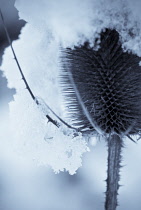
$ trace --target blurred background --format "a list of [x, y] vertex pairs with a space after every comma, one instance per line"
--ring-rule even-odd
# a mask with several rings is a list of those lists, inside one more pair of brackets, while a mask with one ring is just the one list
[[[79, 169], [75, 175], [69, 175], [67, 172], [56, 174], [48, 167], [38, 167], [29, 162], [29, 163], [19, 160], [15, 154], [10, 152], [7, 147], [7, 143], [10, 139], [6, 140], [8, 131], [7, 126], [8, 114], [9, 112], [8, 103], [13, 100], [13, 95], [16, 94], [16, 90], [7, 88], [7, 81], [0, 70], [0, 146], [3, 145], [0, 149], [0, 210], [104, 210], [104, 201], [106, 185], [105, 181], [106, 177], [107, 157], [107, 152], [106, 143], [100, 139], [94, 147], [90, 147], [91, 151], [83, 156], [83, 166]], [[134, 144], [127, 139], [123, 154], [123, 164], [124, 166], [121, 171], [121, 184], [122, 186], [119, 191], [119, 201], [120, 205], [117, 209], [122, 210], [140, 210], [141, 208], [141, 143]], [[18, 12], [14, 6], [14, 0], [0, 0], [0, 7], [4, 16], [8, 30], [12, 40], [18, 39], [20, 34], [21, 29], [26, 24], [24, 20], [19, 20]], [[0, 21], [0, 63], [2, 63], [2, 57], [4, 53], [4, 49], [8, 46], [8, 43], [3, 29], [1, 19]]]

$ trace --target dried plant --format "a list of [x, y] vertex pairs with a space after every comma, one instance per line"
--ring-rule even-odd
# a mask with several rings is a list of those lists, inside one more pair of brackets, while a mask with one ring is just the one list
[[131, 53], [124, 52], [122, 48], [119, 35], [116, 30], [106, 29], [106, 31], [101, 33], [100, 46], [98, 50], [95, 50], [89, 46], [89, 42], [80, 47], [75, 47], [75, 49], [68, 49], [64, 50], [63, 63], [64, 63], [62, 76], [63, 90], [66, 96], [67, 105], [69, 105], [70, 118], [74, 120], [74, 126], [77, 126], [82, 132], [83, 130], [96, 133], [103, 136], [107, 142], [108, 150], [108, 156], [107, 185], [105, 207], [106, 210], [115, 210], [118, 204], [117, 199], [120, 176], [119, 174], [121, 165], [121, 153], [123, 145], [123, 138], [126, 136], [134, 141], [131, 136], [138, 134], [140, 135], [141, 127], [141, 67], [139, 64], [141, 58]]
[[[90, 46], [88, 42], [79, 47], [77, 46], [73, 49], [63, 49], [61, 81], [62, 90], [65, 94], [67, 105], [69, 104], [69, 118], [74, 121], [73, 125], [70, 125], [56, 115], [52, 109], [45, 103], [47, 110], [46, 116], [49, 121], [59, 128], [62, 124], [75, 131], [76, 136], [78, 131], [84, 134], [97, 134], [105, 138], [108, 148], [108, 161], [107, 180], [106, 178], [107, 185], [105, 207], [106, 210], [115, 210], [118, 204], [117, 199], [120, 176], [119, 174], [121, 165], [121, 154], [125, 136], [134, 141], [131, 135], [140, 135], [141, 125], [141, 68], [139, 65], [141, 58], [131, 53], [123, 51], [119, 35], [117, 31], [113, 29], [107, 29], [101, 33], [100, 40], [100, 45], [98, 50], [96, 50]], [[12, 43], [3, 18], [2, 12], [0, 10], [4, 28], [16, 62], [26, 87], [32, 98], [38, 106], [43, 105], [44, 102], [38, 98], [36, 98], [29, 85], [24, 75], [12, 46]], [[54, 120], [48, 113], [51, 113], [58, 120]]]

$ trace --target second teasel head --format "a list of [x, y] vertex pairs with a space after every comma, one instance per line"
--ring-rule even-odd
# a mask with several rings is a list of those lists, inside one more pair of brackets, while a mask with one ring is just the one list
[[[110, 134], [115, 133], [119, 135], [126, 135], [139, 134], [141, 129], [141, 67], [139, 64], [141, 58], [131, 52], [127, 52], [123, 51], [119, 33], [115, 30], [107, 29], [100, 34], [100, 44], [98, 50], [94, 50], [87, 41], [83, 46], [75, 46], [74, 49], [67, 48], [62, 51], [63, 55], [63, 63], [61, 77], [62, 90], [65, 95], [66, 106], [68, 107], [69, 117], [77, 128], [82, 131], [87, 130], [94, 132], [97, 132], [95, 128], [90, 121], [87, 115], [88, 114], [99, 130], [106, 134]], [[87, 113], [84, 110], [84, 106]], [[78, 95], [76, 92], [77, 89]]]

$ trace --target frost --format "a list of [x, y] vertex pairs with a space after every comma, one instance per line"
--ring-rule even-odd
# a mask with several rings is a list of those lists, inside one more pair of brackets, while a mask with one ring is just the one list
[[[13, 133], [14, 139], [12, 143], [14, 151], [28, 159], [32, 160], [39, 165], [50, 165], [57, 174], [60, 171], [65, 171], [63, 170], [69, 171], [70, 174], [74, 174], [78, 168], [82, 165], [82, 154], [89, 151], [87, 144], [84, 138], [80, 135], [76, 137], [73, 136], [73, 132], [68, 136], [63, 134], [62, 130], [58, 128], [51, 123], [48, 123], [43, 113], [41, 113], [36, 104], [30, 98], [27, 92], [23, 91], [22, 95], [19, 94], [15, 97], [15, 101], [10, 103], [10, 121], [11, 133]], [[25, 101], [25, 96], [26, 98], [28, 102]], [[14, 129], [17, 127], [18, 131]], [[30, 100], [30, 104], [28, 103]]]
[[51, 109], [42, 98], [38, 97], [37, 98], [36, 96], [35, 101], [38, 106], [38, 107], [43, 114], [46, 115], [52, 114], [51, 113]]
[[[120, 0], [115, 1], [111, 0], [74, 0], [70, 1], [66, 0], [33, 0], [16, 0], [16, 6], [19, 11], [20, 18], [24, 19], [27, 23], [23, 29], [20, 40], [14, 42], [13, 45], [26, 79], [30, 86], [39, 103], [38, 105], [31, 99], [19, 72], [15, 62], [10, 48], [7, 48], [4, 55], [2, 68], [7, 79], [9, 87], [16, 88], [16, 94], [14, 97], [14, 101], [10, 103], [10, 127], [14, 137], [12, 145], [15, 151], [26, 158], [33, 159], [38, 165], [50, 165], [56, 173], [65, 170], [73, 175], [82, 163], [82, 155], [89, 150], [86, 143], [88, 139], [92, 145], [96, 145], [96, 138], [87, 136], [83, 137], [80, 134], [76, 136], [73, 131], [62, 125], [58, 128], [49, 122], [45, 116], [52, 113], [50, 108], [59, 116], [67, 122], [71, 124], [66, 117], [65, 109], [63, 103], [64, 99], [61, 92], [59, 75], [61, 70], [61, 50], [64, 46], [73, 48], [76, 45], [80, 45], [87, 41], [93, 46], [95, 39], [99, 37], [99, 33], [106, 28], [115, 28], [119, 33], [121, 38], [123, 49], [132, 51], [141, 56], [141, 27], [140, 2], [133, 4], [131, 0], [124, 1]], [[98, 39], [97, 44], [100, 43]]]

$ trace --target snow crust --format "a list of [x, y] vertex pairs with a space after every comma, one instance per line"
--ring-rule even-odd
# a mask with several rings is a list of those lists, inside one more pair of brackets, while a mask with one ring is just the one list
[[[6, 48], [2, 68], [7, 79], [9, 87], [17, 89], [14, 97], [14, 101], [10, 103], [10, 119], [9, 119], [11, 131], [13, 135], [13, 147], [19, 154], [32, 159], [40, 165], [50, 165], [56, 173], [64, 170], [69, 171], [70, 174], [74, 174], [78, 168], [82, 165], [82, 155], [89, 150], [87, 143], [87, 139], [80, 134], [75, 137], [73, 132], [63, 127], [59, 129], [52, 124], [47, 122], [45, 115], [48, 111], [45, 103], [47, 103], [55, 113], [67, 121], [66, 115], [63, 104], [64, 99], [61, 92], [59, 75], [61, 70], [61, 48], [70, 47], [72, 48], [76, 45], [80, 45], [87, 41], [93, 46], [95, 39], [99, 37], [99, 33], [106, 28], [115, 28], [120, 34], [124, 50], [131, 51], [141, 56], [141, 16], [138, 8], [141, 7], [141, 3], [138, 1], [134, 4], [129, 0], [124, 1], [120, 0], [115, 1], [111, 0], [70, 0], [33, 0], [16, 0], [16, 6], [19, 11], [20, 18], [24, 19], [27, 23], [22, 32], [20, 40], [14, 42], [13, 46], [17, 55], [20, 64], [27, 80], [34, 94], [40, 98], [41, 105], [39, 109], [36, 104], [31, 98], [22, 79], [14, 59], [10, 48]], [[95, 146], [95, 141], [92, 142]]]

